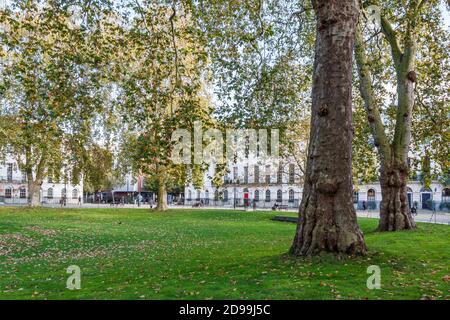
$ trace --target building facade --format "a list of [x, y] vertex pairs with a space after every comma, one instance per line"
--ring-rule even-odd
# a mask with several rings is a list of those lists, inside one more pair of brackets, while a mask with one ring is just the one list
[[[26, 174], [19, 169], [16, 161], [8, 157], [6, 160], [0, 163], [0, 203], [7, 204], [27, 204], [29, 196], [27, 178]], [[40, 202], [44, 204], [59, 204], [61, 199], [65, 199], [66, 203], [78, 204], [80, 196], [83, 202], [83, 183], [81, 182], [76, 185], [59, 181], [54, 181], [46, 178], [41, 186], [40, 195]]]
[[[302, 173], [299, 166], [293, 163], [287, 163], [274, 166], [257, 163], [253, 161], [245, 161], [241, 162], [228, 164], [228, 173], [223, 179], [223, 184], [216, 188], [212, 183], [215, 172], [215, 166], [211, 165], [209, 169], [205, 174], [203, 181], [204, 187], [198, 190], [190, 183], [185, 189], [185, 205], [219, 206], [228, 207], [239, 207], [248, 206], [258, 208], [272, 208], [275, 204], [288, 208], [294, 209], [298, 208], [303, 195], [302, 182]], [[408, 200], [410, 207], [415, 206], [419, 209], [433, 209], [447, 211], [450, 206], [450, 189], [435, 181], [431, 183], [430, 188], [424, 188], [419, 181], [410, 181], [407, 186], [408, 190]], [[353, 197], [355, 209], [379, 209], [381, 198], [381, 188], [379, 182], [356, 185]]]

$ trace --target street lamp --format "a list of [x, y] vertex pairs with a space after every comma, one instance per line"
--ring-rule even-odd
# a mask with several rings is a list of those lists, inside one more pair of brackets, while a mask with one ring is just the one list
[[233, 177], [232, 182], [234, 185], [233, 192], [234, 190], [233, 201], [233, 207], [235, 211], [236, 208], [236, 200], [237, 190], [236, 186], [239, 182], [239, 179], [234, 178]]
[[234, 206], [233, 206], [235, 211], [236, 207], [236, 186], [234, 186], [234, 194], [233, 198]]

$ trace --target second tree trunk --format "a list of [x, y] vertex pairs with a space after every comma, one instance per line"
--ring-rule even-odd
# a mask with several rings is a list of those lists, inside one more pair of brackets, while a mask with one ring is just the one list
[[413, 229], [416, 225], [412, 217], [407, 194], [407, 187], [408, 169], [407, 164], [402, 164], [392, 165], [382, 164], [380, 171], [380, 180], [382, 196], [382, 200], [380, 206], [380, 218], [378, 230], [381, 231], [392, 231]]
[[164, 178], [160, 176], [158, 180], [157, 199], [157, 203], [156, 210], [161, 211], [165, 211], [168, 209], [167, 200], [167, 191], [165, 183]]

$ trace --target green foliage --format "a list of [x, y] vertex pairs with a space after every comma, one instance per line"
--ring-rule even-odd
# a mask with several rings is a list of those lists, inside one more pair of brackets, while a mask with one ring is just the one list
[[202, 28], [211, 61], [211, 71], [214, 76], [215, 92], [218, 98], [216, 114], [220, 120], [228, 126], [259, 128], [271, 128], [286, 129], [287, 123], [303, 117], [307, 112], [304, 107], [309, 97], [312, 69], [313, 38], [314, 22], [309, 1], [211, 1], [200, 1], [194, 8], [195, 17]]
[[379, 165], [378, 157], [368, 124], [366, 120], [367, 116], [361, 100], [356, 94], [355, 98], [356, 102], [353, 112], [353, 116], [354, 138], [352, 142], [352, 157], [353, 163], [352, 167], [355, 187], [360, 184], [372, 182], [378, 180], [378, 174], [377, 170]]
[[114, 174], [114, 161], [112, 152], [106, 148], [93, 144], [87, 152], [88, 159], [87, 157], [83, 179], [85, 192], [97, 192], [103, 190], [108, 190], [112, 188], [117, 180]]
[[[112, 79], [117, 86], [117, 99], [118, 111], [127, 133], [122, 139], [122, 155], [135, 174], [144, 174], [149, 181], [149, 185], [181, 186], [185, 184], [191, 167], [173, 164], [171, 158], [173, 146], [172, 135], [177, 129], [186, 129], [192, 133], [195, 121], [200, 121], [204, 128], [212, 126], [211, 113], [205, 68], [207, 56], [197, 30], [190, 17], [189, 7], [182, 2], [175, 2], [168, 6], [166, 1], [136, 1], [127, 3], [127, 7], [135, 13], [129, 17], [123, 17], [126, 26], [116, 41], [123, 46], [118, 50], [114, 65]], [[195, 169], [191, 174], [197, 175]]]
[[[403, 1], [399, 2], [387, 1], [363, 1], [364, 7], [375, 4], [381, 8], [381, 14], [393, 27], [394, 36], [401, 50], [410, 50], [414, 53], [413, 66], [416, 73], [415, 92], [415, 103], [411, 117], [412, 123], [410, 128], [402, 127], [402, 122], [398, 122], [397, 111], [398, 88], [396, 75], [399, 71], [392, 56], [392, 48], [385, 34], [378, 29], [364, 28], [364, 35], [365, 57], [373, 77], [372, 87], [374, 92], [375, 103], [381, 114], [385, 133], [389, 141], [393, 141], [394, 131], [404, 132], [411, 129], [411, 139], [409, 147], [411, 157], [410, 162], [412, 174], [421, 170], [423, 157], [428, 156], [431, 162], [431, 174], [434, 178], [444, 175], [449, 169], [448, 155], [450, 143], [448, 114], [450, 110], [446, 102], [449, 98], [449, 32], [445, 28], [438, 0], [431, 1]], [[355, 153], [354, 164], [357, 166], [373, 152], [372, 140], [356, 137], [354, 149], [359, 150]], [[364, 132], [365, 123], [358, 120], [354, 122], [356, 132]], [[365, 147], [367, 151], [366, 155], [361, 152]], [[366, 24], [366, 20], [362, 19], [362, 23]]]
[[1, 78], [0, 83], [0, 140], [1, 144], [0, 152], [12, 155], [18, 162], [21, 169], [27, 172], [33, 172], [34, 176], [29, 175], [29, 183], [40, 184], [45, 176], [52, 176], [58, 179], [63, 170], [65, 179], [77, 183], [82, 173], [86, 156], [85, 147], [90, 144], [96, 114], [101, 113], [107, 92], [102, 85], [102, 78], [100, 72], [105, 53], [97, 49], [102, 40], [101, 35], [77, 22], [70, 10], [62, 9], [55, 1], [13, 1], [0, 12], [0, 59]]

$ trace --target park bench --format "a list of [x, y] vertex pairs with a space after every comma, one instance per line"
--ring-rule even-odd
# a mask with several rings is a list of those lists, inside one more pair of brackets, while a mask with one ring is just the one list
[[298, 218], [296, 217], [277, 216], [276, 216], [271, 219], [271, 220], [276, 221], [287, 222], [294, 223], [298, 223]]
[[272, 207], [272, 210], [276, 211], [287, 210], [288, 208], [288, 206], [286, 205], [279, 205]]

